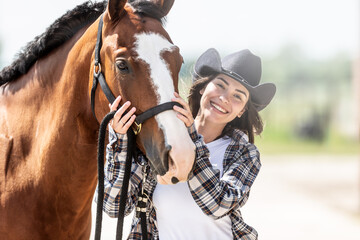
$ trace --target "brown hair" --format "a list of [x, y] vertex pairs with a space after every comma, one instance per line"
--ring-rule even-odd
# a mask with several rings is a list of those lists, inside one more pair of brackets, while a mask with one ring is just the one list
[[[228, 123], [223, 130], [222, 134], [219, 137], [225, 136], [226, 135], [231, 137], [232, 135], [233, 129], [238, 129], [244, 132], [249, 138], [249, 143], [254, 143], [254, 135], [260, 135], [263, 130], [263, 123], [261, 118], [259, 114], [256, 110], [251, 100], [251, 95], [245, 107], [246, 109], [240, 118], [238, 116], [232, 121]], [[200, 90], [206, 87], [208, 83], [212, 81], [217, 75], [213, 75], [211, 76], [199, 79], [192, 85], [190, 89], [188, 98], [189, 104], [193, 117], [195, 118], [200, 108], [200, 101], [201, 97]]]

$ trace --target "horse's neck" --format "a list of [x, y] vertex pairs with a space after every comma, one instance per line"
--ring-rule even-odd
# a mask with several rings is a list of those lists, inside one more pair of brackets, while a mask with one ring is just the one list
[[[93, 53], [96, 40], [96, 33], [83, 29], [64, 46], [64, 51], [60, 52], [63, 69], [60, 70], [61, 74], [57, 80], [56, 86], [52, 91], [56, 99], [56, 110], [53, 110], [55, 121], [59, 122], [54, 125], [60, 129], [52, 129], [57, 134], [52, 148], [59, 157], [52, 159], [48, 158], [49, 162], [47, 163], [50, 174], [66, 176], [63, 182], [64, 190], [69, 191], [68, 199], [76, 204], [84, 204], [84, 199], [91, 199], [96, 185], [97, 168], [96, 155], [96, 145], [98, 125], [92, 114], [90, 106], [90, 100], [88, 91], [90, 82], [89, 78], [91, 62], [91, 57]], [[51, 78], [51, 73], [43, 72], [45, 78]], [[84, 206], [77, 207], [84, 209]], [[56, 164], [56, 168], [51, 167]]]
[[[73, 134], [80, 134], [77, 136], [78, 141], [73, 144], [94, 144], [96, 140], [94, 135], [98, 128], [98, 124], [94, 118], [90, 106], [90, 99], [88, 91], [89, 87], [89, 76], [91, 63], [91, 59], [94, 49], [96, 34], [86, 32], [86, 27], [77, 33], [74, 37], [64, 44], [63, 48], [55, 51], [49, 59], [45, 59], [41, 71], [41, 78], [51, 82], [50, 87], [45, 90], [52, 92], [48, 100], [52, 102], [51, 106], [56, 108], [55, 113], [51, 118], [61, 120], [61, 124], [57, 125], [63, 131], [69, 130]], [[84, 44], [84, 38], [89, 39], [85, 34], [92, 35], [93, 45], [89, 40]], [[66, 132], [64, 136], [67, 140]]]
[[[54, 179], [62, 179], [60, 183], [52, 182], [59, 188], [64, 187], [72, 190], [68, 197], [72, 198], [71, 194], [81, 197], [86, 197], [82, 194], [92, 194], [96, 185], [96, 144], [98, 124], [92, 115], [88, 90], [91, 59], [96, 39], [93, 44], [88, 42], [87, 45], [80, 46], [78, 42], [82, 39], [86, 29], [82, 29], [67, 42], [44, 58], [39, 60], [28, 74], [29, 81], [25, 82], [26, 88], [33, 87], [29, 97], [22, 97], [24, 104], [29, 104], [26, 119], [21, 123], [23, 131], [21, 134], [31, 141], [30, 157], [26, 156], [27, 161], [37, 162], [41, 159], [41, 165], [47, 171], [43, 177], [50, 176]], [[20, 89], [18, 96], [25, 96], [27, 89]], [[36, 103], [28, 102], [28, 98], [40, 98]], [[96, 37], [96, 33], [87, 33]], [[24, 150], [19, 147], [19, 152], [24, 152]], [[35, 157], [36, 153], [41, 155]]]
[[97, 138], [98, 124], [92, 114], [90, 105], [89, 88], [89, 82], [92, 82], [89, 78], [91, 63], [91, 57], [94, 51], [96, 39], [96, 32], [84, 28], [68, 43], [71, 47], [66, 56], [66, 61], [56, 88], [53, 93], [62, 99], [57, 105], [59, 109], [57, 116], [61, 123], [59, 124], [62, 137], [58, 141], [68, 148], [65, 150], [70, 154], [71, 161], [67, 167], [70, 167], [72, 172], [77, 169], [77, 174], [83, 175], [76, 177], [85, 178], [89, 176], [96, 177], [96, 142]]

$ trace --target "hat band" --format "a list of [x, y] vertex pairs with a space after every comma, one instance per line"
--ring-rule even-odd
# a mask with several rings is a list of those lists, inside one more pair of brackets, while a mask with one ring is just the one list
[[234, 79], [241, 81], [239, 82], [244, 82], [248, 84], [249, 84], [244, 78], [235, 72], [225, 69], [222, 66], [221, 70], [222, 68], [222, 72], [231, 77], [236, 78]]

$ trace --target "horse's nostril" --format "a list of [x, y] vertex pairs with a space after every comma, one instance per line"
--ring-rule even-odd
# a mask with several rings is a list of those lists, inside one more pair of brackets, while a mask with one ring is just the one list
[[171, 151], [170, 150], [172, 149], [172, 146], [170, 145], [166, 145], [165, 149], [165, 153], [166, 151], [167, 153]]
[[175, 167], [175, 163], [171, 156], [169, 154], [168, 158], [168, 162], [169, 170]]
[[179, 182], [178, 178], [174, 177], [172, 177], [171, 180], [172, 183], [175, 184]]
[[165, 148], [164, 152], [163, 165], [165, 168], [167, 172], [169, 169], [169, 167], [171, 167], [173, 163], [171, 159], [170, 154], [169, 154], [172, 147], [170, 145], [166, 145]]

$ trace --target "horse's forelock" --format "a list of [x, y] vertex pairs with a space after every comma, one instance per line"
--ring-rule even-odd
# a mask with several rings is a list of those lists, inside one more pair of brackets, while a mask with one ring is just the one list
[[134, 11], [134, 13], [138, 14], [142, 16], [150, 17], [156, 19], [162, 23], [163, 24], [164, 23], [166, 19], [164, 16], [164, 14], [161, 8], [160, 8], [155, 4], [151, 2], [142, 0], [129, 0], [128, 3], [133, 7]]

